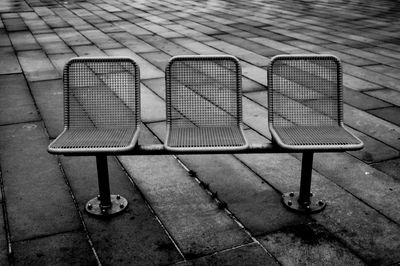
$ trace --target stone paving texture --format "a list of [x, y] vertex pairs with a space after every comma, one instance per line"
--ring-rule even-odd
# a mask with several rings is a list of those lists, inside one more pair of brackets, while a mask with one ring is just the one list
[[[0, 4], [0, 188], [0, 265], [396, 265], [400, 263], [400, 56], [400, 3], [396, 0], [283, 0], [184, 0], [2, 0]], [[62, 83], [62, 68], [72, 56], [129, 56], [137, 62], [141, 70], [142, 129], [139, 143], [144, 144], [158, 143], [165, 138], [165, 99], [164, 68], [173, 55], [194, 54], [233, 54], [240, 60], [243, 72], [243, 113], [246, 135], [251, 143], [269, 142], [266, 69], [271, 57], [278, 54], [317, 53], [332, 53], [342, 59], [344, 75], [344, 113], [346, 126], [364, 141], [365, 149], [354, 152], [315, 154], [312, 189], [317, 196], [327, 200], [328, 206], [322, 213], [311, 215], [300, 215], [287, 211], [280, 202], [281, 193], [298, 190], [302, 154], [179, 155], [175, 156], [129, 156], [109, 157], [111, 192], [127, 197], [129, 204], [126, 212], [111, 219], [99, 219], [88, 215], [84, 210], [85, 203], [98, 193], [96, 167], [94, 157], [66, 157], [49, 155], [46, 150], [47, 146], [63, 129]]]

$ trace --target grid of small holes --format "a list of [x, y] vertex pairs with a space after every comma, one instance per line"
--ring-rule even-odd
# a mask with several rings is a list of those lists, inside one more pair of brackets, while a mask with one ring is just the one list
[[65, 103], [67, 108], [68, 114], [66, 121], [69, 128], [84, 127], [107, 128], [129, 127], [136, 127], [137, 119], [135, 109], [136, 108], [135, 95], [137, 92], [136, 84], [135, 67], [130, 61], [114, 60], [89, 60], [75, 61], [70, 64], [65, 75], [65, 90], [66, 98]]
[[220, 126], [227, 126], [238, 125], [241, 118], [240, 109], [240, 86], [237, 74], [238, 70], [235, 62], [228, 59], [197, 59], [185, 60], [175, 60], [170, 67], [170, 103], [169, 122], [175, 126], [195, 127]]
[[285, 144], [294, 145], [336, 145], [357, 144], [359, 143], [354, 137], [341, 127], [335, 126], [326, 126], [324, 127], [280, 127], [276, 129], [279, 130], [279, 134]]
[[189, 127], [187, 128], [176, 128], [170, 132], [169, 145], [172, 147], [213, 147], [220, 146], [229, 147], [240, 146], [245, 145], [245, 140], [241, 132], [238, 127], [224, 127], [212, 128], [214, 127], [198, 128]]
[[339, 79], [338, 66], [336, 61], [323, 58], [292, 59], [280, 59], [274, 62], [272, 69], [272, 83], [270, 96], [271, 96], [272, 123], [277, 126], [288, 126], [294, 124], [300, 126], [337, 125], [340, 118], [338, 99], [339, 95]]

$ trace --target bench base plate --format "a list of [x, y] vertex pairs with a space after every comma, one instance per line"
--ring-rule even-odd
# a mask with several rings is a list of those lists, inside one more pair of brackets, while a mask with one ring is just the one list
[[111, 205], [106, 207], [101, 206], [100, 202], [99, 197], [96, 197], [90, 200], [86, 203], [85, 209], [89, 214], [97, 216], [106, 217], [112, 216], [120, 213], [124, 211], [128, 205], [128, 201], [123, 197], [119, 195], [110, 195]]
[[285, 207], [292, 211], [309, 214], [321, 212], [326, 206], [326, 202], [325, 201], [320, 199], [316, 199], [315, 196], [311, 195], [309, 199], [310, 201], [309, 205], [306, 205], [300, 204], [298, 200], [299, 194], [298, 192], [289, 192], [282, 195], [282, 202]]

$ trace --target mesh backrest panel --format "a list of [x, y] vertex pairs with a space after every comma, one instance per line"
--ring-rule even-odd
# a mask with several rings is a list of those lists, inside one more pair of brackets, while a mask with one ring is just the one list
[[277, 56], [271, 63], [269, 71], [269, 106], [270, 110], [269, 115], [270, 122], [275, 126], [310, 126], [337, 125], [342, 121], [341, 76], [340, 62], [334, 57], [326, 56], [304, 56], [282, 57]]
[[112, 128], [131, 127], [136, 128], [139, 120], [139, 83], [139, 71], [134, 62], [128, 59], [116, 58], [104, 58], [100, 59], [96, 58], [77, 58], [69, 62], [64, 70], [64, 98], [66, 110], [65, 117], [65, 125], [69, 128]]
[[171, 125], [179, 127], [237, 126], [241, 121], [241, 75], [239, 63], [232, 57], [222, 56], [220, 57], [185, 57], [172, 59], [166, 71], [167, 103], [167, 122]]

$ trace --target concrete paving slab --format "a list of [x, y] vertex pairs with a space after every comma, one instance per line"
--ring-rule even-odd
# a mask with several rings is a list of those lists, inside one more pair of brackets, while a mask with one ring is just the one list
[[58, 80], [45, 81], [31, 82], [30, 86], [35, 102], [39, 109], [41, 115], [46, 126], [46, 129], [49, 136], [52, 139], [56, 138], [62, 131], [64, 127], [63, 122], [63, 85], [62, 80], [58, 79]]
[[194, 265], [192, 266], [211, 265], [251, 265], [255, 266], [270, 265], [280, 265], [277, 261], [269, 255], [257, 244], [253, 243], [240, 247], [224, 251], [207, 256], [194, 260], [187, 261], [183, 263], [175, 264], [178, 265], [187, 266]]
[[124, 30], [115, 25], [111, 22], [105, 22], [101, 23], [98, 23], [94, 25], [95, 27], [96, 28], [107, 34], [113, 33], [124, 32], [125, 32]]
[[364, 58], [375, 61], [376, 63], [380, 63], [390, 65], [396, 61], [396, 58], [389, 57], [381, 55], [376, 53], [370, 52], [364, 50], [358, 49], [349, 49], [344, 52], [351, 54]]
[[298, 53], [307, 53], [307, 51], [298, 48], [293, 46], [288, 45], [278, 41], [263, 37], [256, 37], [254, 38], [249, 38], [249, 40], [271, 48], [277, 50], [282, 52], [280, 53], [291, 53], [289, 54]]
[[[210, 191], [217, 194], [218, 199], [226, 203], [228, 208], [245, 227], [248, 230], [255, 236], [261, 235], [278, 230], [282, 226], [286, 226], [306, 222], [308, 217], [289, 212], [282, 207], [280, 194], [261, 179], [232, 155], [178, 155], [178, 157], [185, 165], [189, 169], [205, 184]], [[150, 129], [157, 134], [158, 138], [165, 139], [166, 132], [165, 123], [149, 124]]]
[[25, 80], [22, 74], [15, 74], [11, 75], [0, 75], [0, 107], [1, 105], [0, 114], [0, 125], [5, 125], [9, 124], [26, 122], [37, 121], [41, 118], [40, 117], [36, 109], [34, 102], [31, 97], [30, 93]]
[[[4, 215], [2, 211], [0, 213], [0, 225], [2, 229], [0, 231], [0, 264], [3, 265], [9, 265], [8, 260], [8, 244], [7, 240], [5, 227], [4, 220]], [[2, 203], [1, 201], [0, 207], [3, 208], [3, 198], [1, 197]], [[1, 179], [1, 174], [0, 177]]]
[[[210, 54], [227, 54], [210, 46], [198, 41], [194, 40], [190, 38], [175, 38], [171, 40], [177, 44], [198, 54], [201, 54], [205, 55]], [[212, 40], [215, 41], [215, 39]]]
[[3, 46], [5, 47], [0, 47], [0, 75], [5, 74], [9, 74], [20, 73], [22, 72], [17, 58], [13, 49], [11, 46]]
[[267, 57], [271, 57], [275, 55], [280, 54], [280, 51], [270, 48], [264, 46], [248, 40], [243, 38], [243, 37], [234, 36], [230, 34], [224, 34], [222, 35], [214, 36], [217, 37], [217, 38], [236, 45], [242, 48], [247, 50], [252, 51], [260, 55]]
[[277, 232], [267, 235], [261, 242], [278, 260], [283, 265], [366, 265], [364, 262], [344, 246], [331, 233], [326, 231], [323, 227], [311, 223], [302, 225], [287, 227]]
[[264, 136], [269, 139], [271, 139], [271, 135], [268, 127], [268, 123], [267, 119], [268, 117], [268, 113], [267, 109], [264, 108], [258, 104], [246, 98], [242, 98], [243, 112], [243, 120], [245, 124], [251, 128]]
[[15, 265], [97, 265], [97, 260], [85, 236], [84, 232], [80, 231], [64, 233], [41, 238], [17, 242], [15, 243], [13, 248]]
[[400, 175], [398, 171], [398, 169], [400, 165], [400, 159], [394, 159], [392, 160], [384, 161], [382, 162], [373, 164], [372, 166], [385, 173], [388, 175], [389, 175], [398, 180], [400, 180]]
[[59, 28], [68, 27], [69, 25], [65, 20], [60, 17], [56, 16], [53, 14], [54, 15], [42, 16], [42, 18], [45, 22], [51, 28]]
[[[399, 258], [393, 257], [394, 251], [400, 247], [399, 226], [364, 204], [355, 199], [356, 198], [344, 191], [332, 182], [328, 181], [316, 173], [318, 172], [313, 172], [312, 189], [316, 196], [321, 196], [327, 200], [328, 204], [327, 208], [321, 213], [313, 216], [315, 220], [329, 231], [334, 233], [340, 240], [360, 258], [368, 263], [381, 264], [389, 264], [399, 260]], [[238, 157], [273, 186], [282, 192], [297, 191], [299, 186], [300, 162], [296, 163], [297, 166], [293, 165], [289, 155], [281, 154], [265, 155], [238, 155]], [[371, 234], [376, 230], [380, 231], [379, 236]], [[277, 179], [276, 172], [282, 172]], [[269, 162], [267, 165], [265, 161]]]
[[20, 31], [24, 31], [28, 29], [26, 25], [22, 19], [17, 15], [16, 17], [10, 18], [4, 18], [4, 14], [3, 17], [3, 22], [5, 26], [5, 29], [9, 32]]
[[79, 31], [80, 30], [86, 30], [93, 29], [93, 26], [79, 17], [74, 14], [69, 10], [67, 9], [61, 8], [56, 10], [55, 9], [55, 13], [60, 16], [64, 18], [68, 23], [71, 26], [75, 29]]
[[343, 90], [343, 98], [344, 102], [353, 106], [361, 110], [376, 109], [380, 108], [391, 107], [391, 105], [386, 102], [380, 100], [362, 93], [345, 87]]
[[343, 64], [343, 72], [371, 82], [376, 83], [391, 89], [395, 90], [400, 91], [400, 85], [399, 80], [367, 69], [347, 64]]
[[178, 32], [185, 36], [189, 37], [194, 40], [199, 41], [207, 41], [214, 40], [214, 38], [212, 37], [197, 31], [184, 26], [184, 25], [175, 24], [171, 24], [169, 25], [165, 25], [165, 27], [166, 27], [173, 30]]
[[75, 46], [71, 47], [75, 53], [79, 56], [84, 57], [102, 57], [106, 56], [106, 54], [96, 46], [92, 45], [83, 45], [81, 46]]
[[0, 4], [0, 13], [7, 12], [20, 12], [29, 11], [33, 10], [31, 8], [25, 1], [21, 0], [17, 0], [15, 1], [2, 1]]
[[193, 52], [187, 49], [168, 40], [160, 36], [154, 35], [143, 35], [138, 37], [142, 38], [141, 39], [155, 47], [160, 50], [172, 56], [181, 55], [189, 55], [194, 54]]
[[384, 74], [392, 77], [397, 78], [400, 76], [400, 70], [397, 68], [392, 67], [385, 65], [380, 64], [376, 65], [366, 66], [367, 69], [378, 72], [382, 74]]
[[[28, 81], [32, 82], [33, 81], [47, 80], [58, 79], [61, 77], [60, 76], [48, 58], [43, 51], [39, 50], [33, 51], [22, 51], [17, 53], [17, 56]], [[40, 64], [40, 68], [36, 67]]]
[[388, 102], [393, 104], [397, 106], [400, 106], [400, 92], [394, 90], [388, 89], [382, 89], [378, 90], [373, 90], [365, 92], [367, 94], [377, 98]]
[[41, 33], [47, 33], [52, 32], [52, 31], [44, 21], [34, 12], [23, 12], [25, 13], [20, 13], [21, 18], [23, 19], [25, 23], [28, 27], [30, 31], [34, 34]]
[[47, 153], [48, 138], [45, 133], [43, 126], [39, 123], [27, 123], [0, 127], [0, 162], [3, 173], [3, 179], [7, 201], [8, 218], [10, 226], [11, 240], [16, 241], [34, 238], [76, 230], [82, 227], [67, 185], [60, 171], [57, 160], [51, 155]]
[[64, 67], [69, 60], [78, 56], [74, 53], [68, 53], [64, 54], [53, 54], [49, 55], [49, 58], [52, 63], [55, 67], [55, 68], [60, 75], [61, 76], [62, 76]]
[[400, 126], [400, 107], [396, 107], [392, 106], [391, 107], [381, 108], [367, 111], [370, 113], [374, 115], [392, 123], [398, 126]]
[[[346, 187], [346, 190], [377, 210], [394, 221], [400, 224], [400, 211], [395, 200], [400, 190], [400, 185], [396, 180], [373, 168], [368, 165], [363, 163], [344, 153], [322, 153], [314, 158], [314, 169], [325, 176], [339, 186]], [[350, 180], [347, 176], [352, 176], [355, 180]]]
[[164, 77], [164, 72], [154, 66], [144, 59], [139, 55], [126, 48], [122, 48], [120, 49], [113, 49], [105, 50], [106, 54], [110, 56], [120, 56], [129, 57], [133, 59], [139, 66], [140, 70], [140, 74], [141, 80], [156, 78]]
[[51, 7], [47, 7], [46, 5], [40, 5], [38, 6], [37, 6], [33, 8], [36, 14], [37, 13], [40, 17], [53, 16], [56, 14], [51, 10]]
[[115, 25], [119, 27], [132, 34], [133, 36], [148, 35], [153, 34], [149, 31], [145, 30], [145, 29], [127, 21], [122, 21], [120, 22], [114, 22], [114, 26]]
[[347, 129], [359, 138], [364, 142], [364, 148], [360, 150], [356, 151], [349, 151], [348, 153], [362, 161], [369, 164], [387, 160], [395, 158], [400, 155], [399, 151], [371, 137], [360, 132], [347, 127]]
[[[120, 156], [119, 158], [125, 168], [131, 176], [167, 229], [173, 236], [186, 258], [193, 258], [202, 256], [237, 246], [252, 242], [251, 238], [223, 211], [218, 208], [216, 204], [211, 198], [172, 156]], [[146, 143], [154, 143], [155, 139], [150, 133], [143, 132], [143, 136], [142, 141]], [[148, 167], [150, 166], [156, 165], [158, 167]]]
[[375, 83], [372, 83], [359, 78], [357, 78], [351, 75], [343, 74], [343, 86], [351, 89], [357, 91], [364, 91], [373, 89], [377, 89], [382, 88], [381, 86]]
[[92, 12], [96, 15], [102, 18], [106, 21], [111, 22], [115, 21], [119, 21], [122, 19], [106, 11], [100, 10], [93, 10]]
[[398, 142], [400, 135], [400, 127], [362, 111], [348, 105], [344, 105], [344, 119], [345, 123], [358, 130], [370, 136], [378, 139], [388, 145], [400, 151], [400, 142]]
[[156, 51], [158, 52], [142, 53], [139, 54], [139, 55], [148, 61], [159, 69], [165, 71], [165, 69], [171, 57], [171, 56], [168, 55], [160, 51]]
[[235, 45], [232, 45], [226, 42], [222, 41], [211, 41], [205, 43], [210, 46], [218, 49], [228, 54], [233, 54], [237, 57], [253, 65], [260, 67], [267, 66], [269, 62], [269, 58], [260, 55]]
[[40, 49], [39, 45], [36, 41], [31, 32], [27, 31], [15, 31], [17, 32], [12, 32], [8, 35], [12, 43], [15, 50], [18, 51], [31, 50], [35, 50]]
[[119, 194], [127, 199], [129, 204], [125, 212], [117, 216], [110, 219], [100, 219], [89, 215], [83, 210], [87, 201], [98, 194], [98, 186], [96, 164], [94, 156], [87, 156], [85, 157], [61, 157], [61, 161], [68, 179], [74, 192], [75, 197], [82, 213], [88, 231], [98, 255], [101, 263], [107, 265], [129, 265], [133, 263], [139, 265], [165, 265], [178, 261], [182, 259], [179, 254], [174, 245], [145, 202], [137, 188], [130, 181], [126, 174], [114, 158], [110, 157], [108, 159], [110, 186], [111, 193], [115, 194]]
[[141, 40], [135, 36], [125, 32], [116, 32], [118, 33], [113, 33], [109, 34], [112, 38], [116, 40], [129, 49], [134, 52], [137, 53], [156, 52], [157, 50], [156, 48], [152, 46]]
[[8, 35], [7, 34], [5, 29], [1, 27], [2, 25], [2, 21], [0, 20], [0, 47], [7, 46], [11, 46], [11, 43]]
[[143, 103], [141, 105], [141, 117], [142, 121], [146, 123], [153, 122], [165, 121], [166, 120], [166, 116], [165, 112], [166, 112], [165, 102], [153, 92], [148, 88], [142, 84], [141, 89], [141, 99], [143, 99]]
[[182, 34], [178, 33], [179, 32], [172, 31], [169, 29], [160, 25], [147, 21], [143, 21], [145, 22], [141, 22], [135, 23], [139, 26], [146, 29], [147, 30], [162, 37], [169, 39], [169, 38], [173, 38], [182, 37]]
[[47, 54], [55, 54], [70, 53], [72, 52], [70, 48], [58, 37], [56, 33], [45, 33], [41, 34], [36, 34], [35, 37], [37, 41], [38, 41], [42, 48], [46, 53]]
[[98, 30], [85, 30], [79, 32], [91, 41], [98, 47], [101, 49], [109, 49], [120, 48], [123, 46], [102, 32]]

